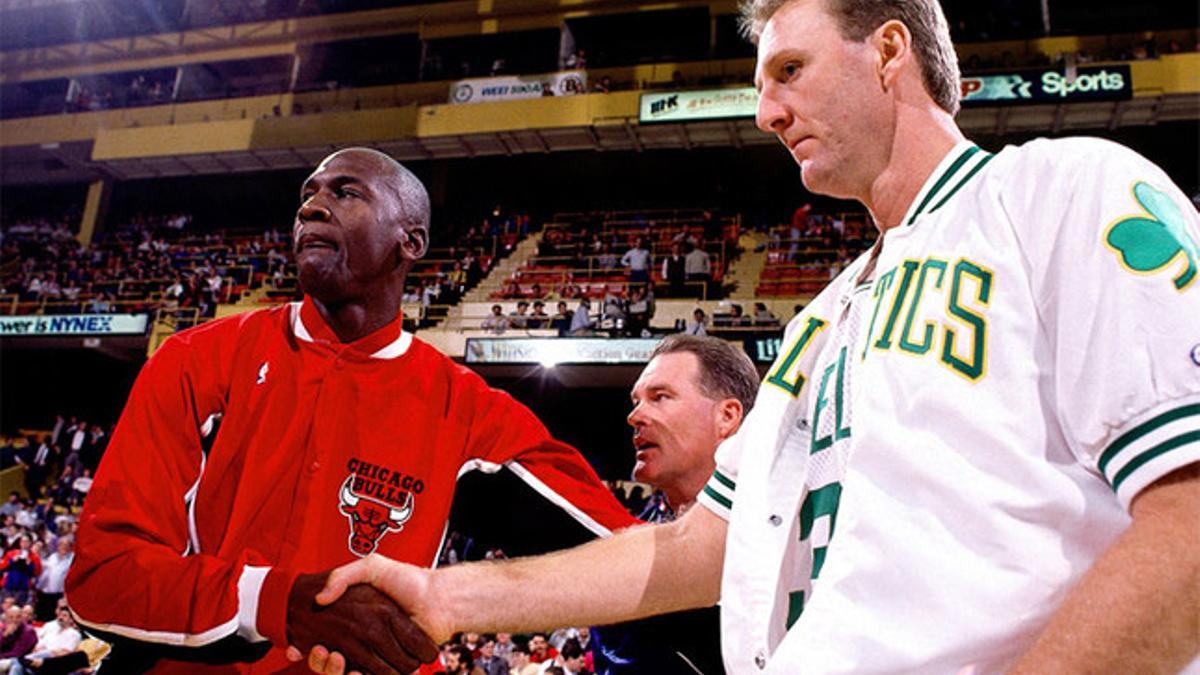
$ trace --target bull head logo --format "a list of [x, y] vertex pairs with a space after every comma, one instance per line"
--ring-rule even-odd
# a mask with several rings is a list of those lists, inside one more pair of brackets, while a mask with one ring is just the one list
[[351, 531], [349, 545], [352, 552], [360, 556], [366, 556], [374, 551], [380, 538], [388, 531], [395, 532], [402, 530], [405, 522], [411, 517], [413, 509], [412, 494], [408, 493], [403, 507], [398, 508], [355, 494], [352, 490], [353, 476], [349, 476], [341, 488], [339, 494], [340, 503], [339, 510], [349, 518]]

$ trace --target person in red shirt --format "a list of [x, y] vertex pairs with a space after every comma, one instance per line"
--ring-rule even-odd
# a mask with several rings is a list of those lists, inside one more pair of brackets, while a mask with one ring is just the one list
[[410, 671], [437, 651], [386, 597], [362, 585], [350, 597], [317, 613], [312, 600], [331, 568], [371, 553], [427, 567], [435, 562], [460, 474], [470, 471], [511, 473], [593, 535], [600, 537], [634, 522], [575, 450], [554, 440], [529, 410], [403, 330], [400, 307], [406, 273], [428, 248], [429, 199], [419, 180], [395, 161], [373, 150], [350, 148], [327, 157], [304, 183], [292, 237], [304, 301], [212, 321], [172, 337], [148, 360], [131, 393], [82, 514], [76, 557], [65, 590], [81, 625], [119, 642], [109, 667], [119, 673], [152, 668], [155, 673], [305, 672], [284, 658], [284, 646], [323, 643], [346, 655], [356, 669], [375, 672]]
[[546, 634], [541, 632], [536, 632], [531, 635], [529, 642], [530, 659], [531, 663], [542, 663], [548, 661], [553, 661], [558, 655], [558, 651], [553, 647], [549, 645]]

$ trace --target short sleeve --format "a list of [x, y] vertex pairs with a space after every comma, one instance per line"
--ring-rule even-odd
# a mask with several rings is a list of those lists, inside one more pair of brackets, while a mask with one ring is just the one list
[[1160, 168], [1125, 147], [1093, 139], [1030, 143], [1028, 158], [1018, 166], [1005, 192], [1006, 206], [1026, 250], [1034, 296], [1049, 346], [1054, 404], [1069, 447], [1080, 463], [1103, 476], [1127, 510], [1139, 491], [1170, 472], [1200, 460], [1200, 220], [1193, 205]]

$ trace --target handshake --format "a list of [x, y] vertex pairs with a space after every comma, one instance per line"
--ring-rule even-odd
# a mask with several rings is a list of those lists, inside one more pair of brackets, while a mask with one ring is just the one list
[[384, 674], [413, 672], [422, 664], [433, 661], [438, 653], [437, 642], [449, 637], [449, 631], [439, 627], [436, 616], [428, 611], [422, 598], [427, 595], [429, 570], [399, 563], [373, 555], [328, 572], [298, 576], [290, 591], [287, 610], [288, 658], [296, 663], [307, 658], [309, 668], [315, 672], [337, 675], [347, 672]]

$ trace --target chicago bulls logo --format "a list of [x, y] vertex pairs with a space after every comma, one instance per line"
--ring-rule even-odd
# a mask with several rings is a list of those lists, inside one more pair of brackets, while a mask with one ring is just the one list
[[398, 508], [357, 494], [351, 489], [355, 478], [352, 474], [345, 482], [339, 492], [340, 512], [349, 518], [350, 526], [349, 548], [352, 552], [359, 556], [365, 556], [373, 552], [382, 536], [387, 532], [399, 532], [412, 515], [413, 509], [413, 498], [411, 492], [407, 494], [403, 506]]

